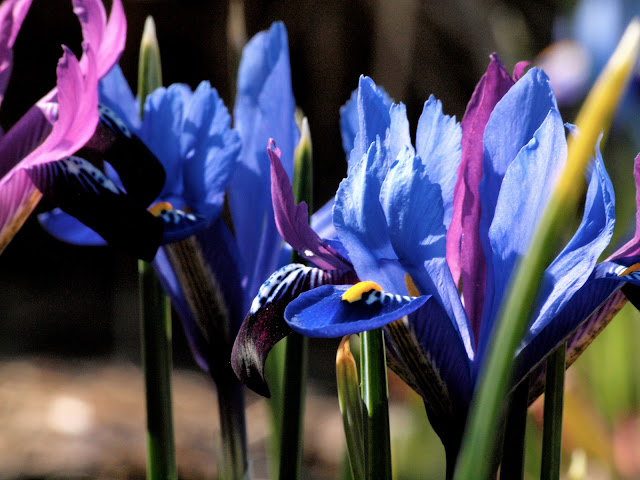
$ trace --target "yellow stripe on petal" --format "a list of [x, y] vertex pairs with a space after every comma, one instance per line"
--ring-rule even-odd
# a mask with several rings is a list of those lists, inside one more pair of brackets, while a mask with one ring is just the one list
[[405, 284], [407, 288], [409, 295], [413, 297], [417, 297], [421, 296], [421, 295], [411, 276], [407, 273], [405, 273]]
[[350, 288], [342, 295], [341, 300], [351, 303], [361, 300], [364, 294], [374, 290], [381, 291], [383, 290], [379, 285], [372, 281], [365, 281], [357, 283]]
[[148, 211], [155, 216], [158, 216], [162, 214], [167, 211], [173, 210], [173, 206], [168, 202], [159, 202], [149, 207]]

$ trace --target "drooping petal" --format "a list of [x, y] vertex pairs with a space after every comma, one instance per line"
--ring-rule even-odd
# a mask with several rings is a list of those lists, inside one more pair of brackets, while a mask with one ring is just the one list
[[[640, 282], [636, 273], [625, 276], [619, 276], [627, 268], [612, 262], [603, 262], [594, 269], [590, 277], [571, 299], [553, 321], [548, 323], [534, 338], [520, 346], [517, 353], [518, 360], [517, 379], [530, 372], [552, 351], [563, 341], [567, 340], [567, 367], [570, 366], [624, 305], [626, 300], [620, 290], [627, 281], [637, 286]], [[536, 369], [531, 386], [533, 397], [539, 395], [544, 385], [544, 374]]]
[[483, 145], [482, 140], [489, 117], [495, 106], [514, 83], [506, 70], [496, 55], [492, 55], [487, 71], [476, 87], [461, 123], [462, 136], [461, 145], [461, 159], [454, 191], [452, 219], [447, 234], [447, 258], [455, 284], [462, 280], [462, 290], [468, 317], [477, 338], [482, 312], [482, 300], [484, 296], [486, 269], [486, 262], [479, 235], [479, 226], [481, 211], [479, 188], [483, 170]]
[[3, 2], [0, 6], [0, 105], [4, 97], [4, 93], [7, 87], [11, 73], [13, 62], [13, 47], [17, 36], [23, 21], [30, 7], [32, 0], [11, 0]]
[[240, 250], [247, 268], [247, 290], [249, 299], [253, 297], [264, 280], [277, 268], [282, 242], [275, 225], [270, 192], [270, 164], [265, 147], [270, 137], [276, 139], [283, 153], [281, 161], [290, 179], [293, 173], [293, 154], [300, 135], [295, 121], [295, 102], [292, 91], [287, 36], [283, 23], [275, 22], [268, 31], [257, 34], [245, 47], [239, 69], [237, 97], [234, 112], [234, 126], [239, 131], [242, 142], [241, 158], [230, 185], [229, 200], [233, 223]]
[[95, 165], [102, 166], [105, 161], [114, 168], [110, 169], [105, 164], [105, 170], [108, 176], [113, 174], [113, 179], [118, 187], [123, 189], [143, 206], [147, 206], [157, 198], [165, 183], [166, 177], [164, 169], [157, 158], [117, 114], [110, 107], [100, 104], [98, 108], [100, 121], [93, 136], [78, 154]]
[[230, 128], [231, 120], [227, 110], [215, 89], [211, 88], [208, 82], [202, 82], [194, 92], [184, 113], [185, 117], [180, 136], [181, 150], [181, 159], [184, 163], [184, 192], [184, 199], [187, 206], [210, 219], [216, 218], [221, 212], [226, 188], [236, 164], [241, 145], [238, 133]]
[[[239, 328], [238, 319], [242, 318], [243, 291], [241, 285], [241, 268], [235, 240], [223, 220], [219, 218], [196, 234], [196, 239], [190, 239], [184, 246], [172, 245], [160, 248], [154, 260], [154, 266], [162, 283], [179, 315], [196, 361], [205, 370], [216, 375], [216, 365], [227, 364], [231, 346], [229, 342]], [[198, 305], [211, 306], [207, 297], [211, 292], [206, 289], [211, 286], [220, 296], [213, 306], [204, 311], [200, 308], [195, 308], [189, 297], [204, 299]], [[199, 270], [199, 275], [209, 272], [202, 282], [196, 281], [199, 277], [180, 274]], [[220, 328], [226, 324], [228, 329], [225, 335], [221, 335]], [[223, 338], [226, 334], [230, 338]]]
[[337, 269], [348, 270], [352, 268], [351, 264], [343, 258], [329, 245], [322, 240], [309, 225], [306, 201], [296, 205], [290, 181], [280, 161], [280, 151], [271, 139], [268, 148], [268, 152], [271, 163], [271, 190], [276, 224], [281, 235], [301, 256], [314, 263], [319, 268], [332, 270]]
[[445, 259], [446, 249], [446, 229], [444, 223], [444, 212], [440, 185], [433, 183], [428, 175], [429, 168], [407, 148], [398, 157], [398, 161], [390, 170], [382, 185], [380, 196], [380, 201], [388, 227], [389, 238], [399, 262], [415, 283], [420, 293], [432, 296], [442, 307], [447, 314], [446, 319], [458, 333], [457, 341], [464, 345], [464, 349], [469, 358], [473, 358], [473, 350], [470, 330], [463, 307]]
[[273, 273], [261, 287], [239, 332], [234, 345], [232, 355], [232, 364], [237, 376], [251, 389], [264, 396], [270, 395], [264, 376], [264, 367], [268, 353], [276, 343], [292, 332], [284, 319], [285, 307], [301, 293], [325, 284], [353, 282], [358, 281], [353, 271], [340, 271], [336, 270], [326, 271], [298, 264], [290, 264]]
[[453, 203], [454, 188], [457, 177], [457, 172], [461, 156], [461, 129], [455, 118], [447, 116], [442, 113], [442, 104], [431, 95], [424, 105], [419, 121], [416, 134], [416, 150], [417, 154], [427, 166], [427, 171], [430, 181], [440, 185], [443, 202], [444, 214], [444, 225], [448, 227], [451, 223]]
[[595, 159], [592, 166], [582, 222], [571, 240], [547, 269], [540, 290], [538, 304], [532, 315], [536, 319], [530, 328], [525, 343], [534, 336], [552, 320], [566, 305], [577, 290], [581, 288], [590, 276], [599, 257], [610, 241], [615, 221], [615, 212], [613, 187], [604, 166], [598, 146]]
[[90, 246], [104, 246], [108, 244], [101, 236], [74, 217], [66, 213], [57, 207], [55, 210], [38, 215], [39, 222], [48, 233], [57, 239], [64, 242], [77, 245]]
[[380, 204], [379, 197], [384, 174], [388, 169], [388, 151], [379, 140], [368, 149], [368, 153], [358, 161], [352, 163], [349, 176], [341, 182], [336, 195], [336, 201], [333, 212], [335, 226], [340, 240], [348, 252], [350, 260], [360, 278], [375, 281], [385, 290], [393, 292], [404, 287], [404, 272], [393, 249], [384, 212]]
[[412, 297], [395, 294], [372, 288], [361, 292], [359, 299], [352, 301], [342, 300], [348, 290], [359, 286], [359, 284], [354, 287], [347, 285], [325, 285], [304, 293], [288, 305], [285, 311], [285, 317], [290, 327], [297, 332], [310, 337], [337, 337], [366, 331], [381, 327], [415, 311], [428, 300], [430, 296]]
[[482, 322], [479, 341], [479, 356], [483, 356], [496, 318], [516, 263], [526, 252], [540, 217], [546, 206], [554, 187], [556, 179], [566, 159], [566, 143], [563, 123], [558, 111], [553, 109], [548, 112], [545, 120], [507, 168], [497, 199], [493, 221], [488, 233], [488, 238], [491, 250], [486, 255], [490, 259], [489, 270], [494, 274], [488, 277]]
[[84, 159], [72, 156], [58, 161], [41, 164], [25, 169], [33, 183], [44, 196], [67, 213], [75, 217], [99, 234], [111, 245], [115, 245], [131, 253], [136, 257], [151, 261], [162, 240], [164, 222], [147, 211], [144, 206], [135, 203], [133, 199], [122, 192], [99, 170]]

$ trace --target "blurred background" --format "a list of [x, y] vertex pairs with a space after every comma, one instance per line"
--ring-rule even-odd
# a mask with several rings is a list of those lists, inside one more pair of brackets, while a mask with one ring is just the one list
[[[510, 71], [518, 60], [538, 61], [551, 73], [565, 121], [572, 121], [582, 98], [633, 14], [640, 12], [639, 2], [534, 0], [396, 0], [272, 1], [250, 0], [123, 0], [128, 23], [127, 47], [119, 63], [135, 92], [137, 74], [138, 48], [146, 15], [154, 16], [162, 57], [164, 83], [184, 82], [194, 87], [203, 79], [209, 80], [232, 110], [239, 50], [249, 37], [281, 19], [288, 28], [294, 92], [299, 106], [308, 117], [314, 144], [315, 206], [320, 206], [333, 195], [347, 168], [339, 130], [339, 111], [357, 85], [359, 74], [369, 75], [397, 101], [404, 101], [414, 131], [425, 100], [432, 94], [442, 101], [445, 113], [461, 118], [476, 83], [485, 71], [491, 52], [497, 52]], [[0, 258], [0, 479], [89, 478], [144, 478], [144, 419], [138, 338], [137, 271], [135, 260], [108, 248], [80, 248], [60, 243], [46, 235], [33, 215]], [[624, 310], [573, 367], [568, 378], [563, 470], [568, 478], [640, 478], [640, 352], [640, 317], [632, 308]], [[64, 43], [80, 54], [80, 29], [69, 0], [34, 0], [15, 45], [13, 74], [0, 113], [0, 124], [5, 131], [55, 84], [55, 67]], [[180, 478], [216, 478], [216, 405], [214, 387], [192, 361], [178, 321], [174, 321], [175, 403]], [[305, 478], [338, 478], [344, 467], [343, 435], [335, 391], [334, 363], [337, 341], [313, 341], [306, 423]], [[444, 478], [443, 450], [429, 426], [419, 399], [392, 375], [390, 379], [394, 469], [396, 478]], [[618, 222], [615, 244], [631, 232], [635, 201], [632, 174], [633, 158], [640, 149], [637, 79], [605, 145], [604, 158], [616, 188]], [[263, 401], [251, 395], [248, 412], [254, 478], [266, 478], [266, 409]], [[539, 478], [540, 402], [530, 409], [528, 476]]]

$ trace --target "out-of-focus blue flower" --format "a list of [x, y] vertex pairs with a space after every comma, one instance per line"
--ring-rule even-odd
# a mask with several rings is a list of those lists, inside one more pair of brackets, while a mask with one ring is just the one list
[[[317, 269], [292, 275], [292, 265], [275, 273], [254, 301], [253, 315], [258, 317], [276, 302], [290, 302], [283, 313], [290, 327], [307, 336], [336, 337], [384, 326], [390, 341], [389, 356], [391, 367], [423, 396], [430, 419], [453, 462], [457, 451], [471, 396], [487, 352], [499, 308], [518, 259], [527, 252], [535, 228], [566, 159], [566, 133], [547, 76], [535, 67], [519, 80], [524, 65], [519, 65], [513, 79], [494, 56], [487, 73], [476, 88], [461, 126], [442, 112], [441, 104], [432, 97], [426, 102], [419, 122], [414, 149], [403, 105], [389, 104], [370, 78], [361, 78], [357, 96], [358, 127], [350, 157], [348, 175], [337, 191], [332, 219], [339, 239], [331, 243], [335, 257], [347, 261], [362, 283], [339, 285], [326, 276], [326, 256], [314, 254], [321, 242], [301, 242], [303, 225], [281, 230], [285, 239], [312, 261], [318, 257]], [[546, 270], [529, 330], [517, 352], [517, 381], [534, 370], [554, 348], [569, 337], [568, 362], [572, 363], [595, 333], [580, 328], [591, 317], [601, 327], [604, 317], [618, 307], [605, 303], [627, 282], [638, 282], [634, 275], [619, 276], [638, 258], [638, 242], [628, 246], [628, 255], [598, 265], [596, 260], [610, 241], [614, 222], [613, 189], [598, 151], [586, 179], [588, 184], [583, 220], [571, 240]], [[315, 280], [314, 288], [299, 295], [291, 285], [303, 278]], [[540, 393], [541, 386], [536, 376], [531, 393]], [[473, 251], [473, 265], [467, 264], [466, 248]], [[462, 278], [462, 298], [457, 292]], [[465, 287], [478, 291], [472, 296]]]

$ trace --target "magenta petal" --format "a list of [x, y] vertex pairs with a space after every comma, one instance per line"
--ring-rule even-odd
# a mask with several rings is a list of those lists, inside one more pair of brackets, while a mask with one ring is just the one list
[[103, 77], [117, 62], [124, 48], [126, 37], [126, 21], [121, 0], [114, 0], [108, 23], [107, 22], [105, 10], [101, 0], [73, 0], [74, 10], [81, 23], [84, 41], [90, 44], [96, 53], [98, 78]]
[[0, 103], [2, 103], [3, 98], [11, 73], [13, 61], [13, 54], [12, 50], [17, 36], [23, 21], [29, 9], [32, 0], [8, 0], [0, 5]]
[[[97, 80], [95, 68], [95, 58], [91, 49], [85, 47], [85, 55], [87, 59], [87, 74], [83, 77], [79, 63], [75, 56], [65, 46], [63, 56], [57, 66], [58, 90], [58, 99], [57, 118], [48, 136], [20, 162], [12, 168], [0, 181], [0, 251], [10, 241], [40, 199], [40, 194], [25, 173], [24, 168], [39, 164], [58, 160], [72, 154], [83, 146], [91, 137], [98, 122], [97, 99]], [[24, 144], [33, 145], [34, 142], [27, 124], [22, 126], [19, 133], [24, 132], [25, 138], [18, 134], [8, 134], [0, 142], [0, 149], [12, 150], [11, 145], [6, 148], [7, 142], [16, 143], [17, 147], [12, 149], [25, 151]], [[46, 132], [42, 127], [45, 116], [39, 117], [33, 112], [30, 117], [35, 126]], [[39, 107], [45, 108], [46, 104]]]
[[515, 83], [496, 54], [492, 54], [486, 74], [480, 80], [468, 104], [467, 109], [461, 123], [462, 133], [462, 151], [457, 181], [454, 189], [453, 216], [447, 235], [447, 251], [446, 256], [455, 282], [458, 283], [461, 277], [465, 307], [476, 338], [478, 338], [486, 278], [486, 262], [479, 235], [479, 226], [481, 211], [479, 193], [479, 185], [482, 178], [483, 152], [483, 134], [490, 115], [497, 103], [511, 87]]
[[309, 225], [307, 205], [304, 201], [296, 205], [288, 176], [280, 160], [280, 151], [276, 146], [274, 141], [270, 138], [268, 148], [268, 153], [271, 163], [271, 191], [276, 225], [282, 237], [306, 259], [312, 262], [320, 268], [330, 270], [338, 269], [343, 270], [350, 270], [354, 267], [346, 260], [318, 236]]
[[636, 214], [636, 230], [633, 238], [608, 258], [607, 260], [616, 260], [636, 256], [640, 254], [640, 154], [635, 158], [634, 165], [634, 176], [636, 187], [636, 205], [638, 206]]

